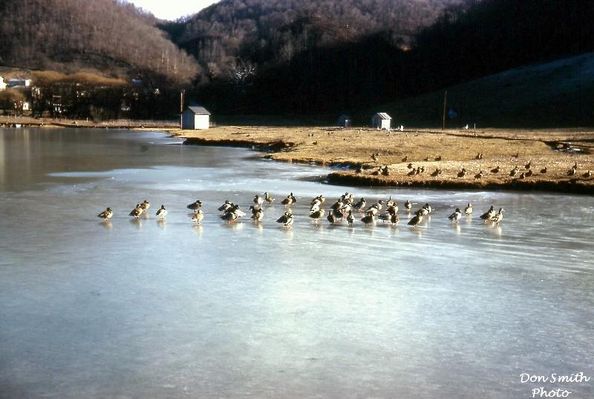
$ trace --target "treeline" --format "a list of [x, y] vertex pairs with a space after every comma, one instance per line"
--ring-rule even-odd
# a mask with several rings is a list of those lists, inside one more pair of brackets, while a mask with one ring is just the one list
[[0, 64], [23, 68], [56, 70], [63, 72], [71, 72], [91, 68], [107, 73], [112, 76], [141, 76], [145, 80], [150, 78], [173, 84], [189, 83], [198, 73], [198, 66], [194, 59], [178, 49], [156, 25], [156, 20], [123, 1], [109, 0], [82, 1], [78, 0], [1, 0], [0, 5]]
[[451, 84], [466, 81], [526, 64], [549, 61], [560, 57], [594, 51], [594, 2], [590, 0], [531, 0], [527, 1], [507, 0], [467, 0], [467, 7], [451, 7], [432, 25], [422, 30], [416, 37], [416, 44], [412, 63], [419, 67], [418, 72], [422, 78], [415, 81], [419, 91], [433, 90]]
[[[327, 20], [311, 14], [279, 27], [270, 36], [280, 38], [289, 31], [296, 43], [304, 43], [310, 38], [309, 45], [292, 46], [299, 50], [283, 61], [283, 45], [268, 57], [245, 57], [256, 64], [245, 73], [246, 63], [236, 64], [224, 78], [218, 79], [194, 92], [194, 96], [217, 111], [233, 113], [304, 113], [309, 114], [351, 111], [439, 89], [454, 84], [530, 63], [534, 63], [594, 50], [594, 2], [583, 0], [536, 0], [528, 1], [506, 0], [466, 0], [446, 7], [436, 23], [421, 30], [410, 40], [410, 49], [397, 39], [397, 33], [390, 28], [363, 36], [364, 29], [356, 30], [361, 35], [352, 40], [337, 40], [333, 43], [323, 39], [327, 29]], [[266, 39], [261, 47], [252, 41], [255, 53], [271, 47]], [[277, 62], [258, 63], [263, 59]], [[217, 7], [213, 6], [208, 12], [214, 13]]]
[[462, 0], [260, 0], [224, 0], [186, 20], [161, 25], [171, 34], [174, 41], [196, 57], [204, 72], [201, 76], [201, 82], [206, 83], [235, 77], [244, 72], [246, 64], [254, 66], [256, 71], [290, 62], [301, 54], [315, 48], [338, 46], [348, 43], [356, 43], [363, 37], [380, 32], [386, 32], [397, 47], [406, 49], [418, 28], [431, 24], [447, 5], [460, 4]]
[[166, 87], [156, 88], [139, 79], [128, 80], [121, 78], [112, 78], [89, 71], [81, 71], [69, 74], [53, 71], [39, 70], [30, 72], [28, 76], [33, 83], [28, 86], [22, 85], [0, 91], [0, 114], [75, 119], [87, 119], [97, 122], [108, 119], [151, 119], [158, 120], [175, 119], [179, 112], [179, 90], [175, 87]]

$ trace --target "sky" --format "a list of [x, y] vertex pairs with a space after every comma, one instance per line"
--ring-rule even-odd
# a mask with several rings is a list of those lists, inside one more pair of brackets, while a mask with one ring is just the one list
[[214, 3], [218, 2], [218, 0], [126, 0], [130, 3], [132, 3], [136, 6], [150, 12], [158, 18], [169, 20], [175, 20], [183, 16], [192, 15], [198, 12], [202, 9]]

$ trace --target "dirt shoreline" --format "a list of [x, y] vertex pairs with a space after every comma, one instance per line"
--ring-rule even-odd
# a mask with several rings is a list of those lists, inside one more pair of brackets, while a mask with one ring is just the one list
[[358, 129], [316, 128], [298, 127], [292, 128], [228, 126], [201, 131], [183, 131], [177, 129], [169, 132], [186, 139], [185, 144], [245, 147], [263, 152], [263, 157], [285, 162], [308, 163], [341, 168], [327, 174], [328, 183], [355, 186], [382, 186], [490, 190], [538, 191], [589, 194], [594, 194], [594, 178], [589, 171], [594, 171], [594, 131], [582, 129], [546, 130], [411, 130], [388, 132], [364, 128]]
[[38, 120], [31, 118], [0, 117], [0, 126], [16, 122], [25, 126], [59, 127], [117, 128], [137, 130], [160, 130], [185, 139], [184, 144], [243, 147], [261, 152], [262, 157], [284, 162], [305, 163], [337, 167], [326, 176], [329, 183], [339, 185], [413, 187], [448, 189], [508, 190], [594, 194], [594, 129], [563, 129], [533, 130], [499, 129], [461, 130], [410, 129], [389, 132], [366, 128], [300, 127], [240, 126], [222, 126], [204, 130], [180, 130], [174, 122], [152, 121], [109, 121], [101, 123], [66, 120]]

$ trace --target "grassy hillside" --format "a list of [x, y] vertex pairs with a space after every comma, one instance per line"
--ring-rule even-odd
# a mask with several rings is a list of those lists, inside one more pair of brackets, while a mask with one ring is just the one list
[[[594, 126], [594, 52], [557, 60], [552, 62], [527, 66], [510, 70], [447, 88], [448, 107], [456, 110], [458, 114], [457, 118], [447, 120], [447, 127], [459, 127], [476, 123], [478, 127], [539, 127]], [[391, 114], [397, 124], [428, 127], [441, 127], [444, 91], [442, 90], [416, 97], [405, 99], [376, 108]], [[370, 114], [374, 110], [368, 110], [365, 114]]]

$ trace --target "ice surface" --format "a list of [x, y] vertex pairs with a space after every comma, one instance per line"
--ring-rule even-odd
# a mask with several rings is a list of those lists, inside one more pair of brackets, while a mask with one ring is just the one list
[[[165, 145], [176, 141], [163, 135], [113, 131], [1, 129], [0, 305], [0, 398], [46, 397], [81, 398], [281, 397], [286, 398], [512, 398], [529, 397], [536, 384], [520, 384], [520, 374], [572, 374], [580, 371], [592, 377], [594, 286], [594, 197], [553, 194], [337, 187], [316, 182], [327, 169], [254, 159], [253, 152], [241, 149]], [[419, 206], [429, 201], [436, 210], [427, 225], [416, 230], [405, 226], [330, 226], [325, 220], [316, 225], [307, 218], [307, 202], [320, 193], [331, 202], [346, 191], [374, 200], [391, 196], [402, 204], [408, 198]], [[247, 209], [255, 193], [272, 192], [278, 203], [265, 209], [265, 219], [260, 227], [248, 222], [229, 227], [218, 218], [216, 208], [227, 198]], [[291, 191], [297, 196], [295, 225], [288, 231], [273, 221], [285, 210], [278, 202]], [[507, 210], [500, 228], [483, 224], [477, 217], [492, 204]], [[446, 219], [453, 209], [472, 201], [476, 213], [455, 227]], [[204, 202], [205, 219], [201, 226], [193, 226], [185, 206], [198, 198]], [[592, 397], [592, 382], [546, 386], [569, 389], [575, 398]], [[145, 199], [151, 201], [150, 217], [134, 221], [127, 216], [136, 203]], [[111, 223], [102, 223], [95, 215], [109, 205], [116, 213]], [[165, 222], [158, 222], [153, 214], [162, 203], [170, 210]]]

